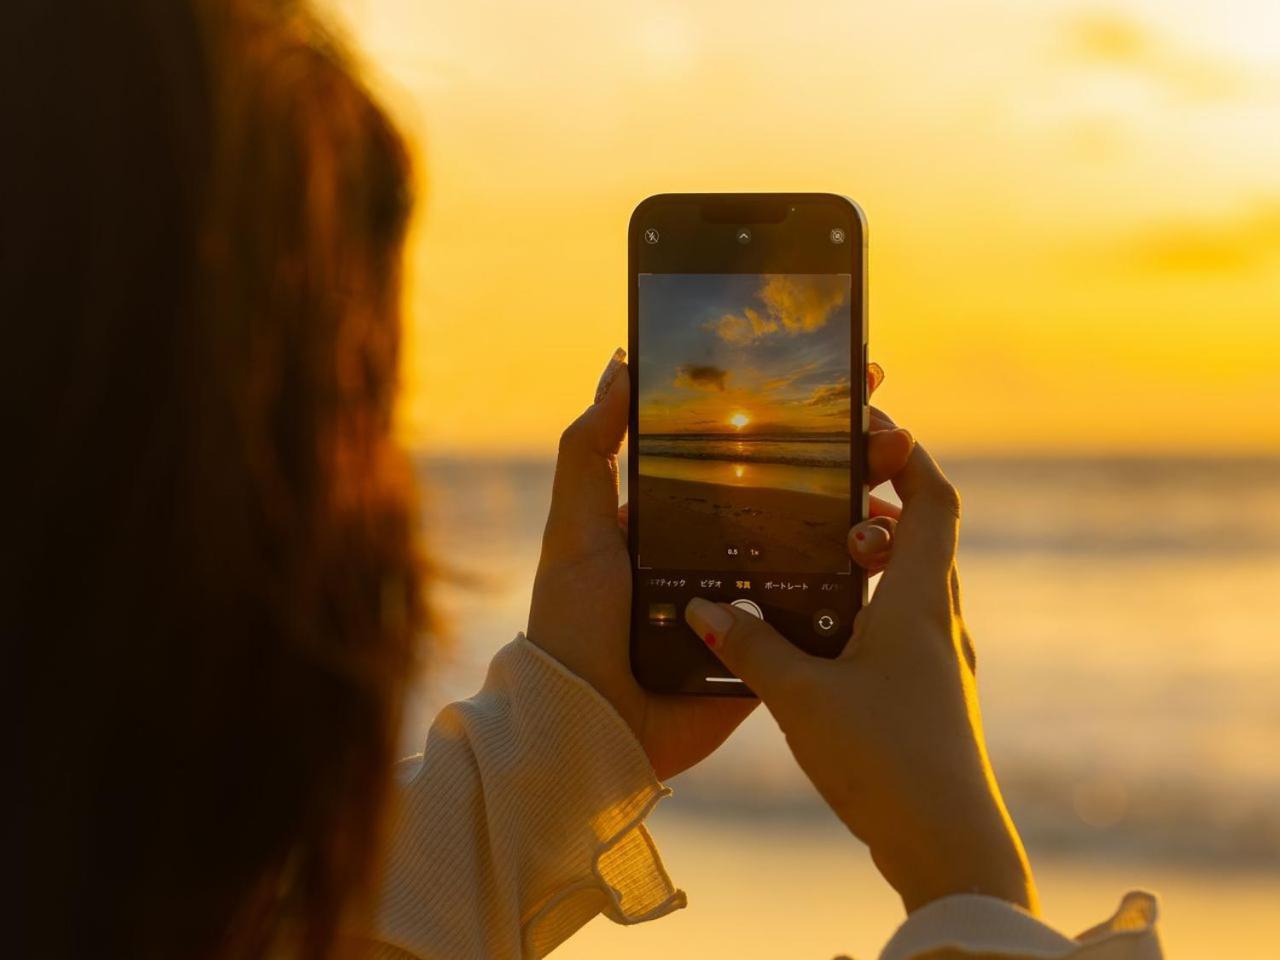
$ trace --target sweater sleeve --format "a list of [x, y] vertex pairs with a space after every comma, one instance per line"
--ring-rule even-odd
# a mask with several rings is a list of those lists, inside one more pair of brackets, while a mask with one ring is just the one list
[[642, 820], [669, 791], [658, 782], [639, 743], [624, 721], [595, 690], [521, 635], [495, 655], [483, 687], [473, 698], [445, 707], [430, 730], [424, 754], [400, 764], [375, 922], [372, 956], [384, 958], [493, 958], [542, 957], [601, 911], [617, 923], [630, 924], [662, 916], [685, 905], [685, 895], [672, 885]]
[[1161, 960], [1162, 954], [1156, 930], [1157, 905], [1154, 897], [1147, 893], [1130, 892], [1110, 919], [1074, 938], [1063, 935], [1016, 906], [1000, 899], [975, 895], [954, 895], [937, 900], [912, 913], [881, 952], [880, 960], [907, 960], [941, 958], [989, 957], [1004, 960]]

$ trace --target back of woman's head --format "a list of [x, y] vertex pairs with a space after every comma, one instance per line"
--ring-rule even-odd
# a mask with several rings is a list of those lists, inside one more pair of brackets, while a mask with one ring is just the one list
[[369, 870], [419, 608], [409, 473], [389, 440], [399, 344], [398, 261], [407, 211], [408, 161], [398, 136], [331, 42], [296, 3], [260, 1], [17, 0], [6, 5], [1, 55], [0, 263], [3, 559], [0, 563], [0, 632], [4, 645], [5, 865], [19, 892], [6, 901], [6, 941], [22, 955], [164, 956], [326, 951]]

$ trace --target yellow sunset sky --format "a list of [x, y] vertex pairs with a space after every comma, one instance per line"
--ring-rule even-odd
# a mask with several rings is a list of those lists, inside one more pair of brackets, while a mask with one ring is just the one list
[[626, 222], [632, 208], [648, 194], [670, 191], [815, 190], [847, 194], [863, 205], [869, 220], [871, 353], [888, 371], [880, 402], [934, 449], [957, 452], [1280, 452], [1280, 5], [1273, 0], [1118, 2], [676, 3], [329, 0], [418, 152], [421, 202], [409, 253], [406, 387], [399, 428], [408, 442], [438, 452], [552, 454], [559, 430], [589, 402], [599, 371], [626, 335]]

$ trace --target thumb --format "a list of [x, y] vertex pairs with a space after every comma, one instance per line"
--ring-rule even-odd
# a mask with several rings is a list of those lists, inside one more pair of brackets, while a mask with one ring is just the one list
[[685, 619], [690, 626], [727, 667], [771, 707], [776, 700], [785, 699], [796, 690], [795, 680], [816, 660], [793, 645], [763, 620], [728, 604], [718, 604], [702, 598], [693, 598], [686, 607]]
[[624, 352], [620, 347], [614, 354], [601, 377], [594, 402], [561, 435], [552, 492], [551, 503], [543, 546], [563, 555], [577, 554], [601, 545], [617, 546], [619, 522], [617, 455], [627, 428], [630, 391]]

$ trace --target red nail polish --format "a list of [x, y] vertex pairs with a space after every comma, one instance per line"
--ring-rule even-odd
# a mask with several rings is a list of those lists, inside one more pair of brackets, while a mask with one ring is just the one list
[[865, 540], [865, 534], [861, 531], [857, 531], [855, 534], [855, 539], [859, 541]]
[[707, 646], [711, 648], [715, 648], [718, 642], [716, 637], [711, 633], [706, 633], [703, 638]]

